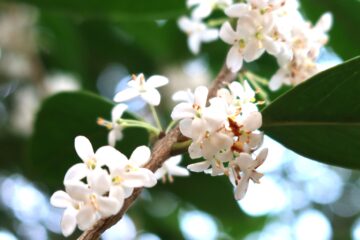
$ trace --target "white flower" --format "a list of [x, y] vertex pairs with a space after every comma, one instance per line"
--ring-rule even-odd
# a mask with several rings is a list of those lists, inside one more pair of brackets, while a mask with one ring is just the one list
[[76, 218], [79, 229], [85, 230], [91, 227], [95, 222], [101, 218], [108, 217], [117, 213], [121, 208], [123, 204], [124, 200], [124, 196], [119, 194], [115, 191], [111, 191], [111, 180], [109, 175], [106, 170], [100, 168], [91, 172], [87, 177], [88, 184], [78, 181], [67, 181], [65, 184], [65, 188], [69, 195], [75, 200], [80, 201], [84, 203], [80, 208], [76, 216]]
[[71, 198], [66, 192], [62, 191], [57, 191], [51, 196], [50, 201], [51, 205], [52, 205], [59, 208], [65, 208], [62, 219], [61, 220], [61, 229], [64, 236], [66, 237], [70, 235], [74, 232], [75, 229], [77, 224], [76, 217], [78, 213], [81, 203]]
[[222, 40], [232, 46], [229, 51], [226, 58], [226, 64], [229, 69], [233, 72], [239, 71], [242, 67], [244, 58], [246, 60], [254, 59], [253, 55], [254, 49], [246, 43], [246, 39], [250, 33], [244, 28], [238, 24], [235, 32], [229, 22], [225, 22], [221, 27], [219, 35]]
[[192, 13], [192, 17], [196, 19], [200, 19], [208, 17], [210, 15], [214, 8], [218, 6], [223, 8], [229, 6], [231, 3], [232, 5], [232, 0], [188, 0], [187, 2], [187, 6], [190, 8], [194, 6], [196, 6]]
[[99, 159], [99, 152], [100, 148], [95, 154], [92, 146], [90, 142], [86, 137], [82, 136], [77, 136], [75, 139], [75, 149], [78, 155], [83, 162], [84, 163], [79, 163], [72, 166], [66, 173], [64, 179], [64, 184], [69, 181], [75, 181], [73, 180], [79, 181], [84, 178], [88, 176], [91, 172], [107, 164], [107, 160], [105, 158]]
[[171, 114], [172, 119], [174, 120], [178, 120], [186, 118], [194, 118], [197, 116], [201, 116], [201, 114], [206, 105], [208, 93], [208, 89], [204, 86], [200, 86], [195, 89], [194, 94], [188, 91], [187, 92], [183, 91], [180, 91], [175, 95], [177, 99], [182, 100], [187, 100], [184, 102], [180, 103], [175, 106]]
[[188, 35], [188, 44], [189, 48], [193, 54], [198, 54], [200, 50], [200, 46], [202, 42], [210, 42], [216, 40], [218, 37], [218, 30], [214, 28], [208, 28], [204, 23], [199, 20], [193, 19], [183, 16], [178, 21], [178, 25], [180, 29]]
[[265, 50], [272, 55], [276, 55], [280, 53], [281, 49], [281, 44], [277, 39], [273, 37], [274, 24], [272, 15], [267, 14], [263, 15], [253, 11], [238, 19], [235, 32], [229, 22], [225, 22], [220, 29], [220, 38], [225, 42], [233, 46], [231, 48], [227, 56], [226, 62], [228, 67], [234, 72], [236, 72], [241, 69], [243, 61], [250, 62], [258, 59], [263, 54]]
[[259, 166], [263, 164], [267, 156], [268, 150], [264, 148], [258, 155], [254, 161], [249, 153], [240, 153], [239, 157], [236, 158], [236, 162], [235, 167], [233, 167], [233, 175], [231, 176], [235, 178], [236, 189], [235, 192], [235, 198], [240, 201], [245, 195], [248, 187], [249, 179], [256, 183], [260, 183], [259, 181], [263, 174], [257, 172], [256, 170]]
[[98, 119], [97, 123], [102, 126], [104, 126], [110, 130], [108, 136], [108, 141], [109, 145], [114, 146], [116, 145], [116, 141], [122, 140], [123, 136], [122, 131], [123, 130], [122, 126], [119, 122], [123, 114], [127, 109], [127, 105], [123, 104], [117, 104], [112, 110], [111, 114], [112, 118], [112, 122], [107, 121], [102, 118], [98, 118]]
[[155, 173], [155, 177], [156, 175], [157, 179], [161, 179], [162, 178], [164, 183], [166, 180], [166, 175], [171, 183], [172, 181], [173, 183], [173, 176], [187, 176], [189, 175], [189, 171], [186, 169], [182, 167], [178, 166], [178, 165], [181, 161], [182, 156], [181, 155], [177, 155], [179, 156], [172, 157], [167, 160], [163, 163], [162, 167], [158, 169]]
[[129, 159], [124, 155], [111, 146], [106, 146], [99, 149], [97, 153], [99, 160], [106, 161], [109, 168], [112, 184], [111, 191], [115, 191], [127, 197], [132, 193], [133, 188], [144, 187], [153, 187], [157, 181], [155, 176], [153, 172], [148, 169], [141, 167], [145, 164], [150, 160], [151, 153], [149, 148], [145, 146], [141, 146], [136, 148]]
[[117, 93], [114, 98], [114, 102], [124, 102], [139, 96], [145, 101], [151, 105], [156, 106], [160, 104], [161, 96], [159, 92], [156, 88], [166, 85], [170, 81], [166, 77], [158, 75], [151, 76], [146, 82], [143, 74], [139, 74], [138, 76], [133, 75], [133, 78], [128, 83], [129, 88], [128, 88]]

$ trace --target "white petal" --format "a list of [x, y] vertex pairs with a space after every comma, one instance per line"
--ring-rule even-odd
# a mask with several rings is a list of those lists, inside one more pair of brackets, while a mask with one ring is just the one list
[[200, 4], [199, 6], [194, 9], [192, 13], [192, 17], [195, 19], [202, 19], [207, 17], [211, 14], [212, 10], [212, 6], [209, 4]]
[[174, 120], [179, 120], [185, 118], [193, 118], [195, 115], [195, 111], [192, 106], [192, 104], [188, 103], [178, 103], [174, 108], [171, 114], [171, 118]]
[[246, 46], [243, 53], [244, 58], [246, 62], [251, 62], [256, 60], [263, 54], [265, 50], [263, 47], [259, 47], [258, 42], [257, 40], [255, 40], [247, 42]]
[[191, 138], [193, 136], [192, 129], [192, 122], [193, 120], [188, 118], [186, 119], [184, 119], [179, 122], [179, 124], [180, 132], [185, 136]]
[[246, 175], [241, 178], [237, 187], [236, 186], [235, 195], [235, 199], [237, 200], [241, 200], [245, 195], [247, 191], [249, 182], [249, 176]]
[[94, 157], [94, 151], [91, 143], [86, 137], [82, 136], [77, 136], [75, 139], [75, 149], [79, 157], [85, 162], [86, 162]]
[[139, 167], [145, 165], [150, 159], [151, 153], [150, 149], [146, 146], [140, 146], [136, 148], [131, 155], [131, 156], [129, 160], [131, 163], [132, 164]]
[[125, 194], [124, 187], [120, 185], [114, 185], [116, 186], [111, 186], [109, 194], [109, 197], [112, 198], [116, 199], [119, 203], [120, 205], [120, 209], [122, 206], [125, 198]]
[[97, 198], [97, 202], [99, 207], [98, 211], [99, 211], [102, 217], [108, 217], [114, 215], [121, 209], [122, 205], [123, 202], [119, 202], [117, 199], [108, 197], [101, 197], [101, 196]]
[[68, 181], [79, 180], [80, 180], [87, 176], [87, 175], [89, 171], [88, 167], [83, 163], [78, 163], [69, 168], [65, 175], [64, 179], [64, 183]]
[[194, 159], [202, 157], [202, 151], [199, 144], [197, 144], [193, 142], [192, 142], [188, 149], [190, 157], [190, 158]]
[[204, 42], [209, 42], [213, 41], [217, 39], [219, 35], [219, 31], [216, 29], [208, 29], [204, 31], [201, 35], [201, 40]]
[[241, 3], [237, 3], [239, 4], [234, 4], [229, 7], [225, 10], [225, 14], [230, 17], [237, 18], [242, 16], [246, 14], [250, 11], [250, 6], [249, 4]]
[[184, 16], [180, 18], [177, 22], [179, 27], [182, 31], [187, 32], [192, 28], [192, 24], [189, 18]]
[[245, 80], [244, 83], [244, 90], [245, 90], [244, 94], [244, 98], [248, 101], [255, 97], [256, 93], [253, 89], [248, 82], [248, 81]]
[[157, 88], [165, 85], [169, 83], [169, 82], [168, 78], [167, 78], [163, 76], [158, 75], [154, 75], [152, 76], [146, 81], [146, 85], [152, 88]]
[[260, 145], [261, 147], [261, 145], [263, 141], [263, 134], [261, 133], [251, 133], [250, 136], [250, 140], [248, 144], [248, 145], [250, 148], [251, 149], [257, 149]]
[[266, 50], [269, 54], [277, 56], [276, 55], [280, 53], [281, 48], [280, 47], [279, 42], [277, 42], [274, 40], [268, 37], [266, 37], [263, 41], [264, 46]]
[[233, 82], [228, 86], [232, 94], [236, 96], [242, 97], [244, 94], [244, 88], [239, 82], [235, 82], [235, 81]]
[[255, 183], [260, 183], [260, 179], [264, 176], [264, 174], [254, 171], [250, 174], [250, 179]]
[[80, 230], [84, 231], [88, 229], [92, 226], [94, 225], [94, 224], [99, 218], [96, 214], [95, 208], [94, 210], [93, 207], [89, 205], [86, 205], [80, 209], [76, 217], [77, 222]]
[[82, 182], [76, 181], [69, 181], [65, 183], [65, 188], [70, 197], [78, 201], [82, 201], [84, 202], [86, 201], [89, 194], [90, 194], [90, 190], [87, 185]]
[[141, 93], [141, 97], [149, 104], [154, 106], [158, 106], [159, 105], [161, 100], [161, 96], [158, 90], [154, 88], [150, 88], [143, 92]]
[[123, 187], [124, 193], [124, 197], [127, 198], [130, 196], [131, 196], [131, 195], [133, 192], [133, 188]]
[[167, 172], [164, 167], [160, 167], [162, 168], [157, 169], [155, 173], [154, 173], [156, 178], [159, 179], [161, 179]]
[[188, 46], [190, 50], [193, 54], [198, 54], [200, 50], [201, 42], [201, 35], [198, 33], [192, 33], [188, 38]]
[[128, 88], [126, 89], [121, 91], [117, 93], [114, 97], [114, 101], [117, 102], [122, 102], [127, 101], [136, 97], [140, 95], [139, 91], [137, 89], [133, 88]]
[[194, 94], [194, 103], [200, 106], [201, 107], [205, 107], [206, 105], [208, 94], [208, 90], [207, 88], [203, 86], [200, 86], [196, 88]]
[[241, 171], [246, 172], [250, 168], [254, 161], [251, 156], [250, 154], [242, 152], [243, 153], [240, 153], [239, 157], [236, 158], [236, 162], [239, 167], [240, 167]]
[[269, 83], [269, 88], [273, 91], [275, 91], [279, 89], [282, 85], [284, 80], [285, 80], [286, 76], [286, 72], [284, 70], [280, 69], [272, 76], [272, 77]]
[[51, 196], [50, 201], [51, 205], [52, 205], [59, 208], [67, 208], [71, 206], [73, 201], [69, 195], [66, 192], [62, 191], [57, 191]]
[[180, 101], [189, 103], [193, 103], [194, 101], [194, 96], [192, 92], [188, 89], [187, 91], [179, 91], [175, 92], [172, 96], [172, 100], [175, 101]]
[[98, 170], [91, 171], [91, 172], [88, 177], [88, 184], [92, 190], [96, 192], [98, 195], [102, 195], [107, 192], [108, 192], [110, 188], [111, 180], [109, 175], [106, 170], [102, 169], [96, 169]]
[[240, 70], [243, 64], [243, 58], [242, 54], [240, 50], [237, 46], [232, 46], [234, 47], [231, 47], [227, 55], [226, 62], [227, 67], [234, 73]]
[[266, 148], [262, 150], [257, 156], [254, 162], [255, 162], [255, 169], [264, 163], [265, 160], [268, 154], [268, 149]]
[[64, 236], [67, 237], [71, 235], [74, 231], [76, 227], [76, 216], [78, 212], [76, 209], [72, 208], [67, 208], [64, 212], [61, 221], [61, 229]]
[[318, 21], [315, 26], [316, 29], [317, 27], [320, 31], [325, 32], [329, 31], [332, 25], [333, 19], [332, 14], [328, 12], [322, 15]]
[[209, 161], [203, 161], [201, 162], [200, 162], [188, 165], [187, 167], [190, 171], [197, 172], [202, 172], [210, 167], [210, 165], [211, 165]]
[[173, 167], [169, 168], [169, 174], [173, 176], [189, 176], [189, 174], [190, 174], [188, 170], [182, 167], [178, 166], [171, 166]]
[[125, 104], [117, 104], [112, 110], [111, 115], [112, 113], [112, 121], [114, 122], [122, 117], [123, 114], [126, 109], [127, 111], [128, 106]]
[[247, 118], [245, 120], [243, 124], [246, 131], [252, 131], [256, 130], [261, 127], [262, 123], [262, 114], [259, 112], [251, 112]]
[[137, 170], [125, 175], [125, 178], [122, 183], [124, 185], [123, 186], [131, 188], [143, 187], [143, 186], [147, 187], [151, 187], [155, 185], [157, 181], [155, 176], [149, 169], [141, 168]]
[[237, 38], [236, 32], [234, 31], [229, 22], [225, 22], [222, 26], [219, 33], [219, 37], [225, 42], [231, 45], [235, 43], [235, 41]]
[[98, 165], [101, 166], [105, 165], [109, 167], [111, 172], [114, 168], [115, 168], [123, 166], [128, 163], [128, 160], [126, 156], [114, 148], [110, 146], [103, 146], [96, 151], [96, 158], [98, 162]]
[[176, 155], [178, 156], [174, 156], [170, 158], [166, 161], [167, 165], [177, 165], [181, 162], [182, 158], [182, 155]]
[[108, 144], [113, 147], [115, 147], [117, 138], [117, 131], [115, 129], [111, 129], [113, 130], [109, 131], [108, 136]]
[[188, 0], [186, 1], [186, 5], [189, 9], [190, 8], [195, 5], [199, 4], [204, 1], [202, 0]]

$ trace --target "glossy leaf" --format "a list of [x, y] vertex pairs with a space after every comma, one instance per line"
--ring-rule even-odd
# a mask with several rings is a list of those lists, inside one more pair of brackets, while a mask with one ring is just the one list
[[[30, 158], [27, 163], [26, 174], [34, 180], [40, 181], [53, 191], [54, 190], [62, 187], [62, 181], [65, 173], [70, 166], [81, 161], [76, 154], [74, 147], [74, 138], [79, 135], [84, 135], [91, 141], [95, 150], [100, 147], [108, 144], [107, 139], [108, 130], [103, 127], [98, 126], [96, 122], [98, 116], [109, 119], [113, 103], [93, 94], [85, 92], [65, 92], [56, 95], [45, 100], [37, 117], [35, 127], [35, 131], [31, 141]], [[121, 141], [117, 146], [123, 153], [129, 156], [136, 146], [147, 144], [148, 140], [148, 136], [146, 130], [133, 128], [124, 130], [124, 138], [127, 141]], [[134, 118], [126, 113], [125, 118]]]
[[263, 110], [263, 125], [262, 130], [268, 135], [281, 143], [285, 146], [294, 151], [309, 158], [326, 163], [344, 167], [360, 169], [360, 58], [358, 57], [321, 73], [315, 76], [304, 83], [299, 85], [282, 96]]

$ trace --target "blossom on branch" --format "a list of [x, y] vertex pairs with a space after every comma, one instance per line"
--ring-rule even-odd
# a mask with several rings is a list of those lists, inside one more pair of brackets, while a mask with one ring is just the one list
[[128, 83], [129, 88], [128, 88], [117, 93], [114, 97], [114, 102], [122, 102], [127, 101], [139, 96], [150, 105], [156, 106], [160, 104], [161, 96], [157, 88], [166, 85], [170, 81], [166, 77], [158, 75], [152, 76], [146, 80], [142, 73], [137, 76], [133, 75], [131, 80]]
[[[245, 81], [243, 85], [237, 82], [230, 83], [227, 88], [223, 88], [219, 89], [216, 97], [209, 99], [209, 104], [206, 104], [208, 95], [207, 88], [202, 86], [196, 88], [194, 93], [188, 92], [182, 92], [176, 93], [177, 99], [182, 99], [185, 101], [176, 105], [173, 110], [171, 115], [174, 120], [180, 120], [179, 125], [181, 133], [192, 140], [188, 150], [189, 154], [192, 159], [203, 158], [205, 160], [188, 165], [188, 169], [195, 172], [203, 172], [211, 174], [212, 176], [225, 175], [230, 176], [235, 169], [239, 171], [237, 166], [241, 163], [241, 167], [246, 173], [250, 173], [247, 168], [255, 169], [258, 166], [249, 165], [244, 156], [249, 156], [262, 145], [263, 134], [258, 130], [262, 124], [262, 115], [258, 110], [255, 96], [256, 94], [249, 84]], [[265, 160], [267, 154], [261, 154], [256, 162]], [[243, 183], [241, 187], [248, 186]]]
[[155, 174], [148, 169], [142, 167], [149, 161], [151, 152], [149, 148], [145, 146], [141, 146], [135, 149], [129, 159], [124, 155], [111, 146], [104, 146], [100, 148], [94, 153], [91, 143], [86, 137], [78, 136], [75, 140], [75, 149], [79, 156], [84, 162], [76, 164], [69, 169], [64, 178], [65, 191], [58, 191], [53, 194], [51, 198], [51, 204], [57, 207], [65, 209], [61, 223], [62, 231], [65, 236], [69, 236], [75, 229], [77, 225], [80, 230], [86, 230], [93, 226], [99, 219], [108, 217], [114, 215], [119, 212], [126, 198], [130, 196], [134, 188], [145, 187], [153, 187], [157, 182]]

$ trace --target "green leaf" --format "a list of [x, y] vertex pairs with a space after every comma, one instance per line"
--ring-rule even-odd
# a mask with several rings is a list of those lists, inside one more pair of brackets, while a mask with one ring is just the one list
[[[107, 138], [108, 130], [103, 127], [97, 125], [96, 121], [98, 117], [109, 119], [113, 103], [106, 100], [94, 94], [86, 92], [66, 92], [60, 93], [45, 100], [37, 116], [34, 135], [31, 140], [30, 158], [25, 168], [27, 172], [24, 173], [34, 180], [45, 183], [47, 188], [53, 191], [62, 187], [62, 181], [66, 171], [72, 165], [81, 161], [76, 154], [74, 147], [74, 138], [79, 135], [84, 135], [92, 142], [94, 150], [102, 146], [107, 145]], [[148, 136], [146, 130], [132, 128], [124, 130], [124, 141], [119, 142], [117, 146], [120, 151], [129, 156], [130, 154], [137, 146], [147, 144], [148, 140]], [[134, 118], [126, 113], [124, 118]]]
[[325, 71], [315, 76], [291, 90], [279, 98], [263, 110], [263, 125], [262, 130], [268, 135], [294, 151], [309, 158], [326, 163], [344, 167], [360, 169], [360, 96], [359, 92], [360, 88], [360, 57], [358, 57]]
[[180, 0], [138, 0], [135, 2], [132, 0], [109, 0], [105, 1], [99, 0], [26, 0], [28, 1], [20, 0], [15, 0], [18, 2], [25, 2], [36, 6], [43, 10], [51, 10], [76, 16], [87, 17], [102, 17], [134, 21], [141, 20], [153, 20], [173, 18], [185, 13], [186, 10], [184, 1]]

